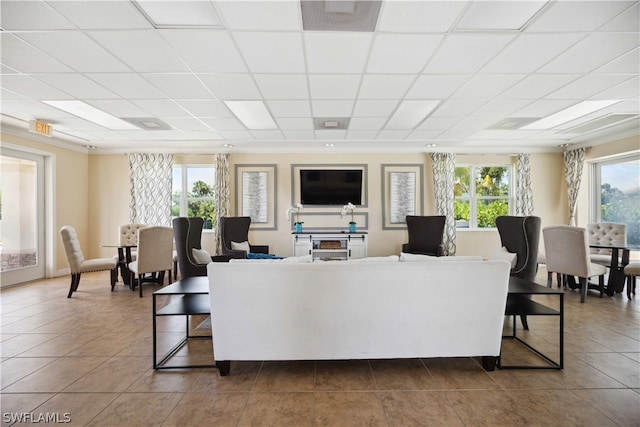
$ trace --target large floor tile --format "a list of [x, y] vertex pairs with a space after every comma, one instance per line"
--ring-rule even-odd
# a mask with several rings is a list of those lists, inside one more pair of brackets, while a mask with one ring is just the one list
[[385, 415], [380, 396], [377, 392], [315, 392], [315, 412], [314, 421], [315, 425], [328, 427], [361, 426], [375, 427], [378, 426], [387, 426], [388, 422]]
[[193, 393], [185, 394], [168, 416], [162, 425], [163, 427], [202, 426], [230, 427], [237, 426], [249, 396], [248, 393], [230, 392], [210, 392], [206, 393]]
[[259, 425], [266, 426], [293, 427], [314, 426], [314, 396], [312, 392], [260, 392], [250, 394], [242, 415], [237, 425], [240, 426], [255, 426]]
[[380, 393], [380, 397], [390, 427], [435, 426], [447, 426], [451, 427], [464, 425], [462, 421], [453, 408], [446, 396], [446, 392], [424, 391], [393, 391]]
[[89, 426], [130, 427], [157, 426], [162, 424], [176, 406], [183, 396], [183, 394], [177, 393], [121, 393], [118, 397], [107, 406], [86, 425]]
[[316, 374], [315, 389], [319, 391], [360, 390], [375, 390], [375, 385], [371, 368], [368, 361], [352, 360], [338, 361], [318, 361], [316, 365]]

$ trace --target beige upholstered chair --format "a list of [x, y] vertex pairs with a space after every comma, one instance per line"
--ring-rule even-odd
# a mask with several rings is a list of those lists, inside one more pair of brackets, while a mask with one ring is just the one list
[[[607, 222], [600, 222], [587, 225], [588, 238], [589, 244], [602, 245], [610, 245], [627, 246], [627, 241], [626, 224]], [[607, 266], [611, 266], [611, 258], [612, 254], [610, 249], [590, 248], [590, 258], [591, 262]]]
[[564, 283], [570, 282], [567, 276], [575, 276], [579, 278], [579, 286], [581, 290], [581, 302], [584, 303], [589, 286], [588, 279], [595, 276], [599, 277], [598, 289], [602, 298], [604, 291], [604, 276], [607, 270], [604, 266], [590, 262], [587, 232], [585, 228], [562, 225], [543, 228], [543, 235], [546, 257], [546, 262], [548, 274], [547, 286], [551, 288], [552, 274], [554, 273], [562, 275]]
[[[143, 296], [142, 286], [143, 282], [149, 282], [154, 281], [162, 284], [164, 281], [164, 275], [165, 271], [171, 271], [173, 264], [173, 230], [169, 227], [152, 226], [138, 229], [138, 256], [137, 260], [129, 264], [129, 269], [131, 273], [131, 283], [136, 287], [136, 274], [137, 276], [137, 285], [139, 288], [139, 296]], [[157, 272], [157, 277], [154, 279], [149, 279], [143, 275]]]
[[[146, 225], [142, 224], [132, 223], [120, 225], [119, 232], [119, 246], [136, 246], [138, 238], [137, 235], [139, 229], [147, 227]], [[132, 261], [136, 260], [136, 250], [131, 250]]]
[[111, 290], [113, 291], [115, 286], [117, 273], [117, 260], [111, 258], [85, 259], [75, 230], [72, 226], [63, 226], [60, 231], [61, 237], [67, 258], [71, 274], [71, 283], [68, 298], [70, 298], [73, 292], [77, 291], [80, 280], [81, 274], [87, 272], [110, 270], [111, 274]]
[[624, 267], [624, 273], [626, 277], [627, 292], [627, 296], [630, 300], [632, 294], [635, 295], [636, 291], [636, 277], [640, 275], [640, 263], [630, 263]]

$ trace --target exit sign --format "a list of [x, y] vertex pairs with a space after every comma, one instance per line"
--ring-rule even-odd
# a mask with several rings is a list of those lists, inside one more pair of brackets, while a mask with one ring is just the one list
[[37, 120], [30, 120], [29, 123], [29, 130], [32, 132], [36, 133], [50, 137], [52, 134], [52, 127], [50, 124]]

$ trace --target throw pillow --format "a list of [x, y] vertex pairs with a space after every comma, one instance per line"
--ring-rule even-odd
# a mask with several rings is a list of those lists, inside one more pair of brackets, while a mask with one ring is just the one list
[[201, 249], [193, 248], [192, 253], [194, 260], [197, 264], [207, 264], [211, 262], [211, 257], [209, 253], [205, 249]]
[[497, 251], [496, 252], [491, 259], [492, 260], [504, 260], [510, 263], [511, 265], [511, 269], [515, 268], [517, 263], [517, 254], [515, 253], [511, 253], [503, 246]]
[[234, 250], [240, 250], [244, 251], [248, 253], [250, 252], [250, 247], [248, 241], [241, 242], [237, 242], [231, 241], [231, 249]]

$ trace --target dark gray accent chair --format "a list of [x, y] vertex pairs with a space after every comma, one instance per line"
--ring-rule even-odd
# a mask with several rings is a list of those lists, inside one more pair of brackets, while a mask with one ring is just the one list
[[[251, 222], [251, 218], [247, 216], [241, 217], [219, 217], [219, 221], [221, 245], [222, 255], [229, 255], [233, 258], [247, 258], [247, 252], [242, 250], [232, 249], [231, 242], [241, 243], [248, 242], [248, 235]], [[256, 253], [269, 254], [269, 249], [268, 245], [253, 245], [249, 243], [250, 252]]]
[[[179, 217], [173, 219], [172, 223], [177, 256], [181, 279], [198, 276], [207, 276], [207, 266], [203, 264], [198, 264], [193, 257], [193, 248], [202, 249], [201, 244], [201, 238], [204, 221], [202, 218], [194, 218]], [[213, 262], [226, 262], [232, 257], [224, 255], [211, 256]]]
[[402, 252], [406, 253], [439, 256], [444, 256], [444, 249], [443, 238], [446, 216], [421, 216], [407, 215], [406, 220], [409, 242], [402, 245]]
[[[501, 244], [508, 251], [517, 255], [516, 263], [515, 267], [511, 269], [510, 276], [518, 277], [531, 282], [535, 282], [535, 278], [538, 266], [537, 260], [541, 228], [541, 218], [536, 216], [501, 216], [496, 218], [496, 224], [501, 240]], [[528, 330], [528, 325], [526, 316], [521, 316], [524, 329]]]

